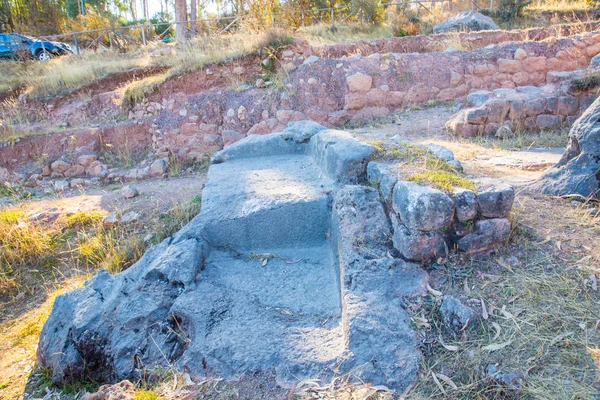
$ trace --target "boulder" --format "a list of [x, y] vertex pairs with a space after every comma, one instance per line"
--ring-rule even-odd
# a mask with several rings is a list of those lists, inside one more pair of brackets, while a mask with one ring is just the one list
[[600, 97], [577, 119], [570, 130], [567, 148], [560, 161], [544, 173], [542, 177], [531, 186], [534, 189], [546, 194], [563, 195], [577, 194], [586, 197], [594, 196], [598, 197], [599, 185], [600, 155]]
[[130, 185], [126, 185], [120, 190], [121, 194], [124, 199], [130, 199], [136, 197], [139, 193], [136, 187]]
[[499, 29], [499, 28], [490, 17], [485, 16], [482, 14], [472, 10], [469, 10], [452, 17], [439, 24], [434, 26], [433, 30], [436, 34], [454, 31], [471, 31], [494, 30]]

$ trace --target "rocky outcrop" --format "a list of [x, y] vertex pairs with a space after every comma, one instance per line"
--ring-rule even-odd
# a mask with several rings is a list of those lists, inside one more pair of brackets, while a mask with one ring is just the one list
[[597, 197], [600, 186], [600, 98], [593, 103], [573, 125], [570, 131], [568, 145], [562, 158], [557, 164], [545, 172], [537, 182], [533, 184], [533, 188], [547, 194], [558, 195], [569, 195], [574, 194], [586, 197]]
[[41, 334], [37, 362], [52, 370], [54, 383], [61, 384], [82, 378], [108, 383], [135, 378], [168, 367], [189, 372], [193, 379], [205, 376], [236, 377], [252, 371], [273, 370], [281, 384], [291, 384], [308, 377], [327, 379], [341, 373], [401, 391], [415, 381], [421, 355], [402, 300], [425, 294], [426, 274], [418, 266], [390, 256], [391, 227], [376, 189], [354, 185], [365, 180], [367, 162], [374, 149], [355, 140], [351, 135], [305, 121], [291, 124], [283, 133], [249, 137], [216, 154], [208, 173], [201, 213], [180, 232], [147, 251], [137, 263], [120, 274], [98, 273], [84, 287], [58, 297]]
[[469, 10], [452, 17], [439, 24], [434, 26], [433, 30], [436, 34], [454, 31], [462, 32], [469, 31], [474, 31], [495, 30], [499, 28], [490, 17], [485, 16], [473, 10]]

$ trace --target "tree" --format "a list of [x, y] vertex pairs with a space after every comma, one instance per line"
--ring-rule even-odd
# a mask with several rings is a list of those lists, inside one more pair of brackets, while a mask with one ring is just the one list
[[175, 9], [176, 31], [176, 41], [185, 41], [187, 37], [187, 4], [186, 0], [175, 0]]

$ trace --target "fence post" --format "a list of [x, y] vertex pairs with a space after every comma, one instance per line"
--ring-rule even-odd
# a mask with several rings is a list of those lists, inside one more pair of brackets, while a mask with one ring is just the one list
[[107, 33], [109, 41], [110, 49], [114, 48], [113, 47], [113, 42], [111, 32], [112, 31], [108, 31]]
[[391, 14], [392, 4], [390, 4], [388, 5], [387, 14], [387, 20], [389, 24], [391, 20]]
[[74, 43], [76, 51], [76, 54], [80, 54], [79, 43], [78, 45], [77, 35], [75, 34], [73, 34]]
[[303, 9], [301, 13], [302, 23], [302, 27], [305, 27], [305, 16], [304, 11]]
[[489, 10], [492, 11], [493, 11], [493, 4], [494, 0], [490, 0], [490, 6]]
[[275, 22], [274, 13], [271, 13], [271, 25], [273, 29], [275, 25]]
[[335, 25], [334, 13], [334, 9], [332, 7], [331, 12], [331, 24], [333, 28]]
[[146, 42], [145, 29], [145, 24], [143, 24], [141, 30], [142, 28], [142, 42], [144, 46], [146, 46]]

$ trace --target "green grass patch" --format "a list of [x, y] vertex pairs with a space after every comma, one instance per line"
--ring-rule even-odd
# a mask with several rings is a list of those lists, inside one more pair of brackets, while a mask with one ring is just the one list
[[417, 173], [407, 178], [407, 180], [415, 182], [419, 184], [428, 183], [439, 189], [441, 189], [449, 192], [457, 188], [461, 188], [473, 190], [475, 189], [475, 184], [470, 180], [445, 171], [427, 171], [429, 172]]

